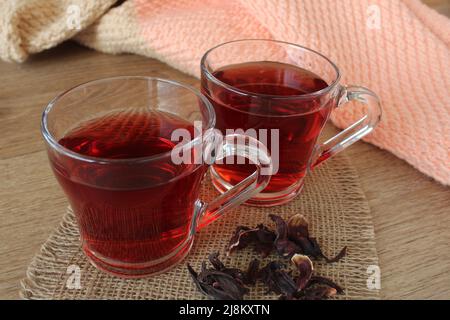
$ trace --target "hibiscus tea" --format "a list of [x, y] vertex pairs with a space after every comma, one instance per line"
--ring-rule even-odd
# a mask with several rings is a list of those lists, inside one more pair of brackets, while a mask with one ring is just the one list
[[[95, 262], [110, 262], [109, 271], [119, 261], [118, 269], [127, 268], [128, 263], [134, 267], [163, 258], [172, 253], [188, 238], [189, 227], [194, 210], [200, 184], [206, 170], [205, 165], [183, 164], [174, 165], [164, 154], [171, 151], [176, 144], [171, 141], [171, 134], [176, 129], [183, 128], [189, 130], [192, 135], [194, 131], [192, 123], [174, 115], [160, 111], [126, 111], [112, 113], [82, 123], [59, 139], [59, 144], [78, 154], [89, 157], [95, 157], [96, 161], [80, 161], [73, 157], [60, 157], [50, 152], [51, 164], [57, 178], [67, 195], [78, 222], [85, 252]], [[114, 160], [105, 165], [101, 159]], [[145, 161], [152, 156], [157, 158], [151, 161]], [[133, 162], [120, 160], [137, 159]]]
[[[249, 62], [222, 67], [211, 73], [221, 84], [202, 75], [202, 93], [206, 95], [213, 104], [216, 114], [216, 128], [221, 130], [224, 135], [227, 129], [255, 129], [258, 134], [258, 129], [279, 129], [279, 142], [267, 141], [266, 145], [270, 151], [273, 143], [279, 143], [279, 155], [272, 154], [272, 159], [278, 162], [278, 171], [271, 179], [270, 183], [263, 192], [275, 193], [283, 190], [302, 180], [305, 175], [318, 138], [330, 114], [332, 107], [336, 105], [335, 101], [324, 101], [328, 96], [313, 94], [328, 87], [327, 83], [317, 75], [305, 69], [289, 64], [274, 62], [261, 61], [257, 62]], [[224, 181], [233, 185], [241, 181], [254, 171], [255, 167], [251, 163], [237, 164], [236, 157], [233, 164], [216, 164], [214, 168], [215, 172]]]

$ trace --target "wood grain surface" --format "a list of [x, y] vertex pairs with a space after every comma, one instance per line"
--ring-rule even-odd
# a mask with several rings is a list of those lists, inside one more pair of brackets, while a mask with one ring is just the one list
[[[39, 127], [41, 114], [44, 107], [57, 93], [80, 83], [96, 78], [121, 75], [149, 75], [182, 81], [197, 86], [198, 81], [155, 60], [132, 55], [112, 56], [95, 52], [72, 43], [68, 43], [33, 57], [24, 64], [9, 64], [0, 62], [0, 295], [0, 299], [17, 299], [19, 280], [25, 276], [26, 267], [35, 253], [61, 219], [67, 203], [49, 168]], [[352, 158], [359, 175], [373, 214], [382, 278], [382, 297], [388, 299], [450, 299], [450, 190], [433, 181], [391, 154], [375, 147], [361, 142], [351, 147], [347, 152]], [[427, 0], [428, 3], [444, 13], [448, 12], [450, 4], [447, 0]], [[330, 126], [327, 134], [337, 131]]]

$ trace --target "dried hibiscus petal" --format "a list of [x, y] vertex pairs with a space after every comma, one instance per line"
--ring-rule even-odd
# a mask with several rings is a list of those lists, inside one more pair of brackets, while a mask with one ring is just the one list
[[303, 290], [308, 284], [312, 276], [313, 272], [313, 264], [309, 257], [304, 255], [299, 254], [295, 254], [291, 259], [291, 260], [296, 267], [299, 272], [299, 276], [296, 278], [296, 282], [298, 290]]
[[237, 269], [225, 267], [222, 262], [218, 258], [218, 254], [212, 253], [209, 258], [215, 269], [207, 269], [206, 264], [202, 262], [201, 272], [197, 273], [188, 263], [187, 268], [195, 284], [199, 291], [210, 298], [222, 300], [242, 300], [245, 294], [246, 294], [250, 291], [241, 283], [244, 277], [242, 272]]
[[257, 229], [256, 234], [258, 241], [262, 243], [273, 243], [276, 237], [276, 234], [271, 230], [262, 224], [259, 224], [256, 229]]
[[275, 244], [277, 251], [280, 256], [288, 258], [293, 256], [294, 254], [303, 252], [299, 246], [298, 246], [293, 242], [287, 239], [278, 239]]
[[309, 282], [308, 281], [308, 286], [312, 286], [317, 284], [321, 285], [325, 285], [329, 287], [334, 288], [338, 294], [340, 294], [344, 293], [344, 289], [340, 286], [330, 279], [320, 276], [312, 276]]
[[301, 238], [303, 239], [298, 239], [298, 242], [302, 244], [300, 245], [306, 254], [316, 259], [323, 259], [328, 263], [333, 263], [337, 262], [343, 258], [346, 254], [347, 248], [346, 246], [334, 257], [330, 259], [323, 253], [320, 247], [320, 246], [315, 238]]
[[336, 295], [337, 291], [336, 289], [326, 286], [314, 286], [306, 289], [299, 295], [298, 299], [303, 300], [321, 300], [325, 299], [330, 298]]
[[276, 226], [276, 230], [275, 246], [277, 251], [280, 256], [285, 257], [291, 257], [297, 253], [302, 253], [302, 249], [298, 245], [292, 241], [288, 240], [288, 228], [286, 223], [280, 216], [276, 215], [269, 215], [270, 218], [275, 222]]
[[328, 258], [322, 253], [322, 257], [326, 260], [327, 263], [334, 263], [339, 261], [344, 257], [346, 256], [347, 252], [347, 247], [345, 246], [335, 257], [330, 259]]
[[260, 263], [259, 260], [255, 259], [249, 263], [249, 265], [247, 271], [245, 275], [245, 279], [244, 283], [254, 285], [258, 279], [259, 277], [259, 267]]
[[299, 214], [295, 214], [294, 216], [290, 217], [287, 223], [288, 233], [288, 237], [293, 239], [302, 237], [307, 238], [309, 238], [309, 225], [307, 220], [303, 215]]
[[261, 254], [264, 257], [268, 256], [274, 248], [274, 242], [276, 238], [276, 234], [265, 226], [261, 224], [257, 226], [256, 237], [255, 249], [257, 253]]
[[280, 264], [277, 262], [269, 262], [265, 267], [260, 270], [259, 275], [259, 279], [268, 287], [269, 291], [278, 294], [282, 295], [282, 298], [293, 299], [297, 294], [298, 290], [297, 285], [291, 275], [282, 269]]
[[252, 233], [250, 228], [243, 226], [238, 226], [235, 232], [229, 242], [228, 249], [228, 254], [230, 254], [235, 250], [243, 249], [244, 248], [248, 246], [253, 240], [253, 233]]
[[218, 252], [214, 252], [209, 255], [208, 259], [213, 267], [218, 271], [228, 274], [241, 283], [244, 283], [246, 275], [240, 269], [236, 268], [229, 268], [227, 267], [220, 261]]
[[213, 267], [217, 270], [221, 271], [226, 268], [224, 264], [220, 261], [219, 257], [219, 253], [217, 252], [212, 252], [208, 257], [208, 259]]
[[228, 254], [231, 254], [233, 251], [243, 249], [247, 247], [252, 244], [254, 244], [255, 251], [261, 254], [263, 257], [268, 256], [274, 247], [274, 242], [276, 237], [275, 233], [263, 225], [261, 224], [253, 229], [243, 226], [239, 226], [230, 240], [228, 247]]
[[[323, 258], [327, 263], [333, 263], [338, 261], [343, 258], [346, 254], [347, 247], [345, 247], [333, 258], [331, 259], [324, 255], [316, 239], [309, 236], [309, 226], [308, 222], [304, 216], [300, 214], [296, 214], [289, 219], [286, 225], [288, 237], [288, 239], [296, 244], [300, 248], [297, 253], [302, 253], [317, 259]], [[279, 219], [283, 220], [280, 216]]]
[[276, 226], [276, 239], [287, 239], [288, 235], [288, 227], [286, 223], [282, 217], [277, 215], [271, 214], [268, 216], [275, 222]]

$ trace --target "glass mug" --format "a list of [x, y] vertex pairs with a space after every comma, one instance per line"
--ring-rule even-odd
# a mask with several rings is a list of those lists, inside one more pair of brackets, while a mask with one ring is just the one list
[[[226, 134], [231, 129], [240, 129], [241, 132], [259, 139], [266, 144], [271, 153], [274, 173], [268, 186], [260, 193], [247, 202], [253, 205], [270, 207], [288, 202], [301, 192], [307, 172], [319, 164], [347, 147], [372, 131], [381, 119], [381, 107], [379, 99], [375, 94], [366, 88], [354, 86], [347, 87], [340, 85], [341, 73], [334, 63], [321, 54], [310, 49], [286, 42], [267, 40], [238, 40], [219, 45], [206, 52], [201, 61], [201, 90], [213, 105], [217, 116], [216, 128]], [[333, 109], [340, 107], [350, 101], [357, 101], [367, 105], [363, 117], [344, 131], [322, 144], [318, 144], [317, 141]], [[245, 166], [235, 158], [222, 164], [215, 164], [211, 170], [212, 180], [218, 190], [224, 192], [243, 180], [254, 168], [254, 164], [247, 162]], [[260, 135], [261, 129], [266, 130], [264, 141]], [[269, 138], [267, 131], [276, 132]], [[234, 160], [235, 164], [228, 164]]]
[[[261, 175], [262, 169], [270, 171], [271, 163], [264, 146], [250, 137], [231, 135], [220, 140], [221, 153], [216, 151], [214, 141], [215, 112], [207, 99], [194, 89], [173, 81], [143, 77], [118, 77], [92, 81], [73, 88], [57, 96], [45, 109], [42, 119], [42, 133], [47, 145], [48, 155], [52, 170], [64, 191], [75, 214], [79, 228], [84, 252], [93, 264], [103, 270], [125, 277], [138, 277], [162, 272], [180, 262], [189, 252], [197, 229], [208, 224], [224, 213], [225, 209], [236, 207], [263, 189], [269, 183], [270, 175]], [[257, 169], [243, 182], [207, 204], [199, 199], [200, 184], [215, 155], [220, 158], [239, 154], [253, 159], [257, 164]], [[182, 155], [197, 156], [209, 149], [209, 160], [175, 163], [173, 150]], [[194, 135], [192, 141], [177, 144], [171, 140], [172, 134], [177, 128]], [[195, 122], [200, 123], [200, 128], [194, 126]]]

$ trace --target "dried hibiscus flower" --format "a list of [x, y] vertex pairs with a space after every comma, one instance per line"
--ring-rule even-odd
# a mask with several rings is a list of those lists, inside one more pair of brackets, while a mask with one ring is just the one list
[[288, 228], [286, 223], [280, 216], [276, 215], [269, 215], [270, 218], [275, 222], [276, 226], [276, 231], [275, 246], [277, 251], [280, 256], [285, 257], [292, 257], [296, 253], [300, 253], [301, 249], [298, 245], [288, 239]]
[[235, 268], [228, 268], [219, 260], [217, 252], [209, 255], [209, 259], [214, 268], [215, 269], [207, 269], [205, 263], [202, 263], [201, 272], [198, 274], [188, 263], [187, 268], [196, 286], [201, 293], [211, 298], [221, 300], [242, 300], [245, 294], [246, 294], [250, 291], [243, 285], [244, 277], [243, 272]]
[[299, 276], [296, 278], [296, 282], [298, 290], [303, 290], [308, 284], [312, 276], [314, 270], [312, 261], [310, 260], [308, 256], [303, 255], [299, 254], [295, 254], [291, 259], [292, 262], [296, 267], [299, 272]]
[[330, 298], [339, 293], [343, 293], [343, 289], [331, 280], [327, 278], [319, 276], [313, 276], [313, 264], [309, 257], [304, 255], [296, 254], [290, 259], [298, 271], [298, 276], [292, 277], [291, 272], [284, 271], [278, 262], [270, 262], [258, 272], [258, 279], [262, 281], [268, 288], [269, 292], [273, 292], [280, 295], [280, 299], [289, 300], [294, 300], [298, 299], [305, 300], [316, 300]]
[[294, 239], [302, 237], [309, 238], [309, 224], [305, 217], [303, 215], [299, 214], [295, 214], [294, 216], [290, 217], [287, 223], [288, 234], [289, 238]]
[[220, 261], [218, 253], [211, 253], [208, 258], [214, 269], [207, 269], [206, 263], [202, 263], [201, 271], [198, 275], [188, 263], [188, 269], [194, 282], [201, 293], [211, 298], [223, 300], [241, 300], [250, 291], [243, 284], [255, 285], [257, 281], [263, 282], [268, 288], [268, 293], [273, 292], [280, 295], [280, 299], [295, 300], [315, 300], [324, 299], [332, 297], [338, 293], [343, 293], [343, 289], [331, 280], [327, 278], [313, 275], [314, 270], [312, 261], [306, 255], [295, 254], [291, 259], [299, 274], [295, 277], [292, 276], [292, 272], [284, 270], [282, 264], [276, 261], [270, 262], [263, 268], [259, 269], [260, 262], [256, 259], [251, 261], [246, 272], [236, 268], [228, 268]]
[[309, 282], [308, 281], [308, 286], [312, 286], [318, 284], [320, 285], [324, 285], [332, 288], [335, 289], [338, 294], [340, 294], [344, 293], [344, 289], [340, 286], [334, 282], [330, 279], [320, 276], [312, 276]]
[[312, 286], [314, 287], [309, 287], [304, 290], [305, 291], [300, 292], [297, 298], [299, 300], [321, 300], [330, 298], [335, 296], [337, 292], [334, 288], [326, 286]]
[[246, 284], [255, 285], [257, 281], [259, 278], [259, 267], [260, 263], [259, 260], [255, 259], [250, 262], [245, 276], [244, 283]]
[[188, 269], [198, 289], [204, 294], [215, 299], [226, 299], [241, 300], [249, 291], [245, 285], [255, 285], [257, 281], [262, 281], [268, 288], [268, 292], [279, 294], [281, 299], [290, 299], [315, 300], [329, 298], [345, 291], [337, 284], [327, 278], [313, 275], [314, 268], [310, 258], [323, 259], [328, 263], [337, 262], [346, 255], [346, 246], [335, 257], [331, 259], [324, 255], [316, 239], [310, 236], [308, 220], [300, 214], [296, 214], [286, 221], [279, 215], [268, 215], [276, 225], [275, 232], [261, 224], [254, 228], [243, 226], [237, 228], [228, 245], [228, 254], [247, 247], [252, 246], [256, 252], [266, 257], [275, 249], [280, 256], [290, 258], [299, 273], [294, 278], [290, 272], [283, 270], [282, 264], [275, 261], [270, 262], [260, 270], [260, 262], [256, 259], [251, 261], [245, 273], [237, 268], [228, 268], [220, 261], [218, 253], [211, 253], [208, 258], [214, 269], [207, 269], [204, 262], [201, 271], [198, 275], [189, 264]]
[[244, 272], [237, 268], [229, 268], [227, 267], [220, 261], [218, 252], [214, 252], [209, 255], [208, 259], [211, 264], [214, 268], [215, 270], [220, 271], [227, 274], [231, 276], [237, 281], [242, 284], [246, 282], [246, 274], [244, 274]]
[[236, 250], [244, 249], [250, 245], [253, 245], [256, 252], [260, 254], [264, 257], [268, 256], [274, 248], [274, 242], [276, 237], [275, 233], [263, 225], [261, 224], [255, 228], [251, 229], [247, 227], [243, 226], [239, 226], [230, 240], [228, 247], [228, 254], [230, 254]]
[[282, 269], [282, 265], [279, 263], [274, 261], [269, 263], [263, 268], [259, 272], [259, 279], [267, 286], [269, 290], [268, 292], [273, 292], [277, 294], [280, 294], [282, 298], [287, 299], [292, 299], [296, 297], [299, 290], [296, 283], [290, 274]]
[[275, 245], [279, 254], [285, 257], [292, 257], [294, 254], [299, 253], [307, 255], [315, 259], [323, 258], [328, 263], [333, 263], [338, 261], [343, 258], [346, 254], [347, 247], [344, 247], [335, 257], [330, 259], [324, 255], [316, 239], [309, 236], [309, 227], [306, 218], [300, 214], [296, 214], [289, 219], [287, 223], [283, 218], [277, 215], [270, 215], [270, 217], [276, 224], [277, 228]]
[[309, 257], [304, 255], [296, 254], [291, 259], [292, 262], [296, 267], [299, 272], [299, 276], [295, 278], [299, 291], [295, 298], [302, 300], [320, 300], [333, 297], [338, 293], [343, 293], [343, 289], [330, 279], [319, 276], [313, 276], [313, 264]]

